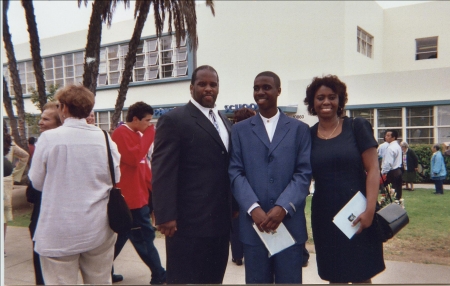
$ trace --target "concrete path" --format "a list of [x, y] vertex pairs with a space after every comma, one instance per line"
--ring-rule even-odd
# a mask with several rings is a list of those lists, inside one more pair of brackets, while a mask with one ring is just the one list
[[[5, 248], [7, 255], [4, 260], [4, 285], [34, 285], [34, 275], [32, 261], [32, 245], [29, 234], [28, 229], [23, 227], [8, 227], [5, 244]], [[378, 284], [450, 284], [450, 266], [410, 263], [404, 262], [386, 261], [386, 270], [373, 279], [373, 283]], [[128, 242], [115, 262], [115, 268], [116, 272], [124, 276], [124, 281], [114, 285], [144, 285], [149, 283], [150, 279], [150, 271], [138, 256], [130, 242]], [[245, 284], [244, 266], [237, 266], [229, 260], [224, 280], [224, 284]], [[327, 284], [327, 282], [320, 279], [317, 273], [315, 254], [311, 254], [309, 266], [303, 269], [303, 280], [304, 284]], [[165, 247], [165, 240], [161, 238], [156, 238], [155, 244], [159, 251], [163, 266], [166, 262]], [[81, 276], [78, 283], [82, 283]]]

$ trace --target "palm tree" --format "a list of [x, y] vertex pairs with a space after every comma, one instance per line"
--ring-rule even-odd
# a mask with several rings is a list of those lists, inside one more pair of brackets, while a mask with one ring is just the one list
[[13, 137], [16, 138], [20, 138], [19, 135], [17, 125], [17, 121], [14, 114], [12, 101], [11, 100], [10, 95], [8, 91], [8, 86], [4, 76], [3, 77], [3, 101], [6, 112], [10, 120], [10, 128], [12, 132]]
[[43, 107], [47, 101], [47, 97], [45, 87], [45, 83], [43, 70], [42, 65], [42, 61], [40, 53], [40, 44], [36, 21], [34, 11], [33, 2], [29, 0], [22, 0], [21, 2], [25, 12], [28, 29], [30, 40], [30, 45], [35, 76], [39, 101], [38, 108], [43, 112]]
[[[118, 122], [125, 102], [133, 67], [136, 61], [136, 53], [139, 45], [142, 32], [151, 4], [153, 4], [155, 21], [155, 25], [157, 37], [161, 37], [166, 13], [169, 15], [168, 23], [169, 25], [168, 32], [172, 34], [172, 22], [175, 28], [175, 35], [177, 47], [180, 46], [181, 39], [186, 39], [186, 32], [188, 36], [188, 42], [190, 49], [196, 50], [198, 45], [198, 40], [196, 26], [197, 22], [195, 4], [195, 0], [137, 0], [136, 3], [134, 17], [138, 15], [133, 34], [129, 44], [129, 49], [125, 60], [125, 64], [114, 112], [111, 118], [111, 130], [114, 130]], [[213, 0], [207, 0], [206, 5], [210, 7], [213, 15], [215, 16]]]
[[[18, 115], [18, 137], [14, 138], [16, 143], [22, 148], [28, 151], [28, 146], [25, 131], [25, 117], [23, 96], [19, 73], [17, 69], [17, 65], [12, 41], [8, 23], [7, 12], [9, 5], [9, 0], [3, 0], [3, 39], [6, 52], [8, 60], [8, 66], [13, 85], [15, 95], [16, 107]], [[11, 122], [13, 119], [11, 116], [10, 118]]]
[[[84, 71], [83, 78], [83, 85], [89, 89], [94, 95], [96, 94], [97, 80], [99, 68], [100, 52], [100, 47], [102, 31], [102, 23], [107, 23], [108, 27], [111, 25], [112, 17], [114, 11], [117, 4], [120, 0], [95, 0], [91, 7], [93, 7], [91, 15], [85, 51]], [[129, 0], [123, 0], [125, 8], [129, 7]], [[83, 0], [78, 0], [78, 6], [80, 7]], [[84, 0], [85, 6], [87, 6], [87, 0]]]

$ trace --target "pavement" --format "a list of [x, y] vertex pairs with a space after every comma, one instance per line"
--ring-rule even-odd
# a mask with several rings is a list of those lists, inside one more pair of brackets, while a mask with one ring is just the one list
[[[34, 285], [35, 281], [32, 260], [32, 245], [27, 227], [13, 227], [9, 226], [7, 230], [6, 240], [4, 242], [6, 257], [1, 258], [2, 275], [4, 279], [1, 284], [4, 285]], [[450, 266], [391, 261], [385, 261], [386, 266], [386, 270], [373, 278], [372, 281], [375, 284], [446, 284], [450, 285]], [[127, 242], [121, 253], [116, 260], [114, 264], [116, 273], [124, 275], [124, 280], [114, 285], [142, 285], [149, 284], [151, 274], [149, 270], [139, 257], [130, 242]], [[231, 262], [231, 252], [230, 257], [227, 267], [224, 279], [223, 284], [245, 284], [245, 277], [244, 266], [238, 266]], [[311, 253], [309, 265], [303, 269], [303, 284], [328, 284], [328, 282], [321, 279], [317, 273], [316, 257], [314, 253]], [[155, 243], [161, 258], [162, 264], [166, 265], [165, 244], [164, 238], [155, 238]], [[414, 188], [421, 188], [434, 189], [434, 185], [430, 184], [417, 184]], [[18, 199], [14, 202], [14, 207], [20, 207], [22, 203], [24, 207], [29, 207], [27, 201], [23, 202]], [[24, 195], [25, 188], [15, 186], [18, 198]], [[450, 185], [446, 185], [444, 190], [450, 190]], [[81, 274], [77, 283], [82, 284]]]

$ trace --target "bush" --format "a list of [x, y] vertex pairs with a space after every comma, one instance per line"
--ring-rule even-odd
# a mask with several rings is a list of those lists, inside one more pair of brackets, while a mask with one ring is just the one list
[[[418, 158], [419, 164], [422, 165], [422, 172], [416, 174], [416, 182], [433, 183], [433, 182], [430, 178], [430, 165], [432, 153], [431, 148], [434, 145], [430, 144], [414, 144], [416, 145], [411, 144], [410, 147], [416, 154]], [[450, 183], [450, 157], [444, 155], [445, 164], [446, 162], [447, 175], [446, 180], [445, 178], [444, 183]], [[440, 151], [442, 151], [442, 147], [441, 149]], [[419, 169], [420, 172], [420, 166]]]

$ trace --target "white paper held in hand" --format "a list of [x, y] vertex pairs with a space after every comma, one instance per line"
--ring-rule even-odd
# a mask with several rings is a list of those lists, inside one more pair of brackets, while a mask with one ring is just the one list
[[286, 228], [282, 222], [279, 226], [276, 231], [277, 232], [272, 233], [260, 232], [257, 226], [253, 222], [253, 227], [260, 238], [266, 247], [269, 253], [269, 257], [270, 257], [295, 244], [295, 240]]
[[366, 210], [366, 199], [364, 195], [359, 191], [358, 191], [348, 203], [337, 213], [333, 219], [334, 224], [350, 239], [351, 239], [358, 230], [360, 225], [360, 223], [352, 227], [352, 222], [362, 213]]

